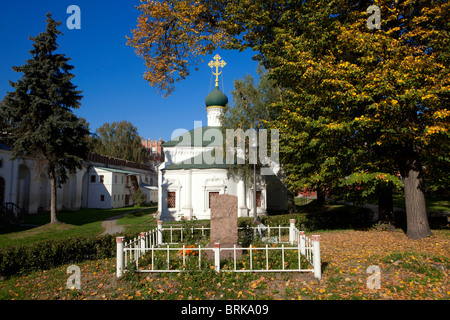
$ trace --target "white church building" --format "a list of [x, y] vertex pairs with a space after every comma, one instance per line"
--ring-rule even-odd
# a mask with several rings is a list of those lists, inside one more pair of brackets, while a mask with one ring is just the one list
[[224, 161], [215, 161], [216, 147], [223, 148], [223, 139], [217, 139], [218, 136], [222, 136], [220, 129], [220, 116], [225, 112], [228, 98], [218, 87], [218, 66], [224, 67], [225, 63], [216, 55], [215, 60], [209, 64], [211, 68], [216, 67], [216, 85], [213, 91], [206, 97], [205, 101], [207, 116], [207, 126], [195, 128], [190, 131], [185, 131], [175, 138], [163, 144], [165, 161], [158, 166], [158, 209], [161, 220], [165, 221], [187, 219], [210, 219], [210, 199], [218, 194], [227, 194], [237, 196], [238, 202], [238, 217], [253, 217], [255, 202], [258, 215], [266, 215], [272, 210], [276, 211], [287, 210], [287, 190], [275, 175], [261, 175], [257, 172], [256, 195], [256, 201], [254, 201], [254, 187], [252, 182], [247, 184], [241, 179], [229, 173], [229, 165]]

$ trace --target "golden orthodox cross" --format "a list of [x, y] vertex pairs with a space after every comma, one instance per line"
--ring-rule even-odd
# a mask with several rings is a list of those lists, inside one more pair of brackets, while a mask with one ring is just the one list
[[217, 87], [219, 82], [218, 77], [222, 72], [219, 72], [219, 67], [223, 68], [226, 64], [227, 63], [223, 60], [221, 60], [221, 58], [217, 53], [214, 57], [214, 62], [212, 59], [209, 63], [208, 66], [213, 69], [214, 67], [216, 68], [216, 72], [212, 71], [215, 76], [216, 76], [215, 84]]

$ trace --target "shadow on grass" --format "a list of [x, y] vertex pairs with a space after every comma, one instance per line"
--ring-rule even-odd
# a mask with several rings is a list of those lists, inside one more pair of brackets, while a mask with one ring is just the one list
[[[97, 222], [101, 222], [112, 218], [113, 217], [128, 213], [128, 212], [143, 209], [140, 207], [123, 207], [125, 208], [107, 209], [83, 209], [76, 211], [61, 211], [57, 213], [57, 217], [60, 222], [65, 224], [77, 226], [82, 226]], [[50, 223], [50, 213], [42, 213], [24, 216], [24, 220], [23, 224], [19, 225], [6, 226], [0, 228], [0, 234], [4, 234], [29, 230], [41, 226], [45, 225]]]
[[[373, 213], [370, 209], [335, 203], [328, 203], [322, 206], [317, 206], [315, 200], [307, 204], [301, 205], [297, 205], [297, 213], [275, 212], [269, 212], [269, 215], [260, 217], [263, 224], [267, 226], [289, 226], [289, 219], [295, 219], [295, 224], [298, 229], [307, 232], [330, 230], [341, 230], [345, 229], [364, 230], [368, 230], [374, 225], [373, 218]], [[238, 218], [238, 225], [241, 227], [253, 225], [253, 217]]]
[[302, 222], [303, 225], [306, 230], [336, 230], [343, 229], [366, 230], [370, 229], [373, 225], [373, 213], [370, 209], [340, 204], [326, 204], [319, 207], [312, 205], [306, 208], [303, 208], [304, 212], [304, 218]]

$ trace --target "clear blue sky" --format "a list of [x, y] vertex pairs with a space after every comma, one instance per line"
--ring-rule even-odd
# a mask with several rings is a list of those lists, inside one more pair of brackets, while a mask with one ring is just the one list
[[[11, 67], [23, 65], [30, 56], [29, 52], [32, 48], [32, 42], [28, 38], [46, 30], [46, 12], [51, 12], [54, 19], [61, 22], [60, 30], [65, 34], [58, 38], [59, 47], [58, 52], [72, 59], [70, 63], [76, 68], [72, 71], [76, 76], [73, 81], [83, 93], [82, 107], [74, 112], [88, 121], [92, 132], [104, 123], [125, 120], [130, 122], [138, 128], [139, 134], [145, 138], [170, 140], [173, 130], [180, 128], [191, 130], [194, 126], [194, 121], [201, 121], [206, 125], [205, 97], [214, 86], [214, 80], [211, 76], [211, 70], [207, 64], [217, 52], [227, 63], [223, 73], [223, 90], [231, 103], [234, 80], [242, 78], [246, 73], [255, 74], [257, 63], [251, 60], [253, 52], [218, 51], [204, 58], [205, 63], [199, 66], [199, 71], [193, 71], [187, 79], [176, 84], [176, 92], [168, 98], [164, 98], [142, 78], [145, 67], [142, 59], [136, 56], [133, 48], [126, 45], [126, 35], [131, 35], [131, 30], [136, 28], [136, 20], [140, 12], [134, 7], [139, 4], [139, 0], [69, 0], [27, 0], [23, 1], [2, 1], [0, 15], [1, 44], [0, 49], [0, 100], [12, 89], [7, 80], [16, 81], [22, 74], [14, 72]], [[81, 10], [81, 29], [67, 29], [66, 22], [71, 14], [65, 13], [69, 5], [78, 5]], [[219, 86], [222, 91], [222, 78]]]

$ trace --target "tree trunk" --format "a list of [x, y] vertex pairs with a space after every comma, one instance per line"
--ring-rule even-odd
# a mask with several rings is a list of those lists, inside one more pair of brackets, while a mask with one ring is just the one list
[[257, 194], [256, 189], [256, 164], [254, 164], [253, 167], [253, 184], [254, 182], [253, 189], [253, 218], [256, 219], [258, 215], [257, 216], [257, 211], [256, 194]]
[[393, 202], [392, 187], [387, 186], [385, 187], [381, 187], [379, 191], [378, 212], [378, 228], [387, 228], [388, 231], [392, 231], [395, 229], [394, 224], [393, 206]]
[[297, 207], [296, 207], [294, 194], [288, 188], [287, 190], [287, 204], [288, 214], [297, 213]]
[[49, 174], [50, 181], [51, 197], [50, 209], [50, 213], [51, 219], [50, 224], [56, 224], [60, 223], [58, 219], [57, 218], [57, 210], [56, 212], [57, 204], [56, 179], [54, 171]]
[[325, 193], [323, 187], [318, 187], [316, 190], [317, 196], [316, 205], [319, 206], [323, 206], [325, 203]]
[[411, 239], [420, 239], [431, 236], [433, 235], [430, 229], [428, 221], [426, 205], [424, 193], [421, 187], [422, 182], [421, 173], [422, 169], [419, 161], [414, 159], [407, 161], [403, 179], [406, 212], [407, 218], [407, 237]]

